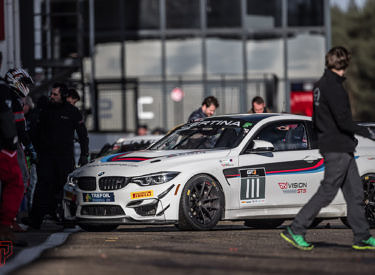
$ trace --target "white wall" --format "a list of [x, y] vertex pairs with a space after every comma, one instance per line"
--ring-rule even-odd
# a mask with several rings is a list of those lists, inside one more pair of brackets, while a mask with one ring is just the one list
[[18, 0], [4, 0], [4, 14], [5, 36], [5, 40], [0, 42], [0, 51], [2, 52], [3, 58], [1, 66], [0, 75], [4, 75], [8, 69], [14, 67], [18, 67], [21, 65], [20, 56], [20, 34], [19, 11], [19, 4]]

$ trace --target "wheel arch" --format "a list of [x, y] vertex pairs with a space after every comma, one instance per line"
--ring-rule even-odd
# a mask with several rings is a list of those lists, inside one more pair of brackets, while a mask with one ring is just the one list
[[[225, 214], [226, 200], [226, 196], [221, 183], [220, 182], [215, 176], [209, 173], [202, 173], [204, 172], [193, 175], [189, 178], [182, 187], [181, 194], [179, 200], [180, 201], [181, 201], [183, 193], [186, 183], [193, 179], [194, 177], [203, 176], [208, 176], [212, 178], [219, 187], [219, 188], [223, 194], [223, 204], [221, 216], [221, 220], [223, 220]], [[179, 202], [178, 207], [178, 213], [179, 213], [181, 205]]]

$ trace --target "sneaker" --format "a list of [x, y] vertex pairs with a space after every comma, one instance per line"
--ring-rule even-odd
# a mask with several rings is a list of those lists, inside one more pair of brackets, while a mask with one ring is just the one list
[[371, 250], [375, 249], [375, 239], [374, 237], [370, 237], [366, 240], [363, 240], [352, 245], [352, 248], [358, 250]]
[[312, 250], [314, 246], [312, 244], [305, 241], [304, 236], [295, 234], [292, 231], [290, 227], [287, 227], [285, 231], [281, 233], [280, 234], [280, 235], [283, 239], [291, 244], [295, 247], [299, 249], [309, 251], [307, 250]]

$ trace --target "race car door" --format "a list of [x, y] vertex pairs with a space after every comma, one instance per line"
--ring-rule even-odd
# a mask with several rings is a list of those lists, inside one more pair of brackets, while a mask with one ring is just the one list
[[273, 151], [268, 148], [254, 148], [254, 142], [250, 142], [248, 146], [239, 157], [239, 166], [238, 170], [239, 178], [239, 184], [236, 191], [240, 209], [259, 208], [277, 208], [278, 214], [284, 208], [286, 212], [295, 212], [289, 208], [299, 207], [306, 203], [311, 194], [317, 189], [323, 176], [323, 159], [311, 141], [311, 133], [307, 130], [309, 122], [301, 120], [284, 120], [270, 123], [261, 128], [254, 136], [253, 140], [263, 140], [273, 144]]

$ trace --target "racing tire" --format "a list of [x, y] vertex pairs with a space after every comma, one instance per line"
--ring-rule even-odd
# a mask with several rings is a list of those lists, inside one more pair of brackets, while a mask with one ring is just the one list
[[284, 219], [247, 219], [249, 220], [245, 220], [244, 224], [245, 226], [260, 229], [272, 229], [276, 228], [281, 225], [284, 221]]
[[114, 230], [119, 226], [116, 224], [79, 224], [80, 227], [84, 230], [90, 232], [109, 232]]
[[211, 177], [207, 175], [196, 175], [187, 182], [182, 192], [180, 202], [178, 228], [181, 230], [211, 230], [221, 219], [224, 207], [224, 195], [218, 183]]
[[[368, 174], [366, 175], [361, 177], [362, 182], [364, 190], [364, 201], [365, 215], [370, 227], [371, 228], [375, 228], [375, 174]], [[348, 221], [347, 217], [341, 217], [341, 222], [349, 228], [351, 228]]]

